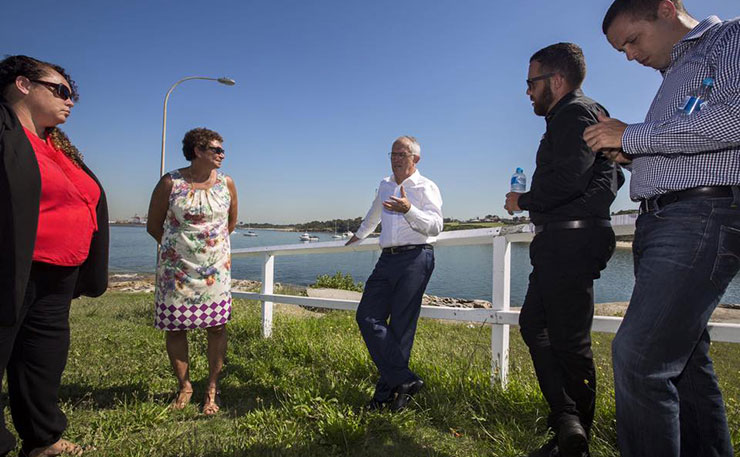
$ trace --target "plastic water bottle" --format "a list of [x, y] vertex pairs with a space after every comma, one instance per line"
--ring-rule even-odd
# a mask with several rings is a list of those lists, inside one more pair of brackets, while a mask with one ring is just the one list
[[[526, 176], [524, 173], [522, 168], [517, 168], [515, 172], [511, 178], [510, 192], [522, 193], [526, 192]], [[520, 213], [523, 211], [514, 211], [514, 213]]]
[[683, 107], [679, 112], [681, 116], [689, 116], [695, 112], [699, 112], [707, 100], [714, 83], [713, 78], [707, 77], [702, 82], [701, 86], [690, 94], [686, 99]]

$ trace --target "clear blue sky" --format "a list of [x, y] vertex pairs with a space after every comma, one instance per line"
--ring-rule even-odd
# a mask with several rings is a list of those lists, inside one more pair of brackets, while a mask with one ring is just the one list
[[[228, 76], [238, 81], [234, 88], [207, 81], [188, 81], [177, 87], [169, 101], [167, 139], [167, 170], [186, 165], [179, 146], [183, 134], [192, 127], [204, 126], [221, 132], [228, 153], [222, 170], [234, 177], [240, 196], [240, 220], [285, 223], [364, 216], [379, 180], [390, 173], [387, 153], [394, 138], [405, 133], [418, 137], [422, 147], [421, 172], [437, 182], [443, 194], [445, 217], [465, 218], [505, 212], [502, 208], [510, 174], [520, 165], [530, 177], [545, 120], [534, 115], [524, 91], [529, 56], [540, 48], [558, 41], [571, 41], [583, 46], [589, 70], [583, 89], [625, 122], [641, 121], [661, 80], [657, 72], [629, 62], [608, 45], [599, 27], [611, 0], [449, 1], [360, 0], [167, 1], [134, 1], [116, 2], [85, 0], [61, 3], [44, 0], [32, 2], [4, 2], [0, 54], [25, 54], [64, 65], [80, 86], [81, 98], [64, 127], [107, 189], [112, 218], [146, 213], [150, 193], [158, 178], [163, 98], [170, 84], [187, 75]], [[689, 11], [698, 20], [714, 13], [725, 19], [740, 15], [738, 0], [684, 0]], [[634, 208], [624, 186], [613, 209]]]

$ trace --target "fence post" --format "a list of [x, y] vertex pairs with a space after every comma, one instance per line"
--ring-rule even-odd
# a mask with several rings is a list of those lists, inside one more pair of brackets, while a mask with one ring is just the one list
[[[266, 253], [263, 258], [262, 275], [262, 281], [261, 294], [274, 294], [274, 256], [270, 253]], [[262, 300], [262, 333], [264, 338], [269, 338], [272, 333], [273, 309], [273, 302]]]
[[[493, 249], [493, 256], [492, 307], [494, 311], [509, 311], [510, 305], [511, 243], [504, 235], [494, 236]], [[502, 387], [506, 387], [509, 367], [509, 324], [493, 324], [492, 329], [492, 360], [491, 377], [492, 383], [499, 382]]]

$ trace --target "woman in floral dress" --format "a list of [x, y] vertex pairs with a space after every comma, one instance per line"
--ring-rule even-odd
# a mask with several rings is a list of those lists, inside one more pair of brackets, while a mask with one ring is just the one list
[[189, 402], [194, 390], [189, 378], [189, 366], [187, 330], [202, 328], [207, 329], [209, 377], [203, 408], [204, 415], [212, 415], [219, 411], [218, 378], [223, 367], [227, 341], [225, 325], [231, 317], [230, 234], [234, 229], [237, 221], [237, 195], [234, 182], [230, 177], [218, 171], [224, 158], [223, 139], [218, 133], [204, 128], [196, 128], [186, 133], [183, 142], [183, 152], [191, 166], [170, 172], [161, 178], [152, 195], [148, 216], [147, 231], [160, 245], [155, 287], [155, 327], [166, 331], [166, 349], [179, 384], [179, 392], [171, 407], [182, 410]]

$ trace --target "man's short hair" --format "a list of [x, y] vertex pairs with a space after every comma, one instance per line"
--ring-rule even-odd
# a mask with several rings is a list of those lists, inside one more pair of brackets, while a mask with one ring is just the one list
[[571, 43], [558, 43], [546, 47], [536, 52], [530, 59], [530, 63], [536, 61], [543, 67], [549, 71], [560, 73], [572, 88], [579, 88], [584, 80], [586, 75], [586, 69], [585, 58], [581, 49], [578, 45]]
[[209, 146], [213, 140], [224, 142], [220, 134], [214, 131], [204, 128], [195, 128], [186, 133], [182, 141], [183, 146], [182, 150], [185, 157], [189, 162], [195, 159], [195, 148], [198, 147], [203, 149]]
[[420, 156], [420, 149], [421, 151], [420, 145], [418, 141], [415, 137], [408, 135], [403, 135], [396, 139], [393, 143], [399, 142], [403, 142], [408, 146], [410, 151], [413, 155]]
[[[606, 35], [614, 20], [618, 17], [625, 14], [629, 15], [631, 19], [639, 20], [654, 21], [658, 18], [657, 13], [659, 5], [663, 0], [615, 0], [608, 10], [604, 18], [602, 26], [602, 32]], [[687, 13], [687, 11], [684, 6], [682, 0], [667, 0], [674, 4], [677, 11]]]

